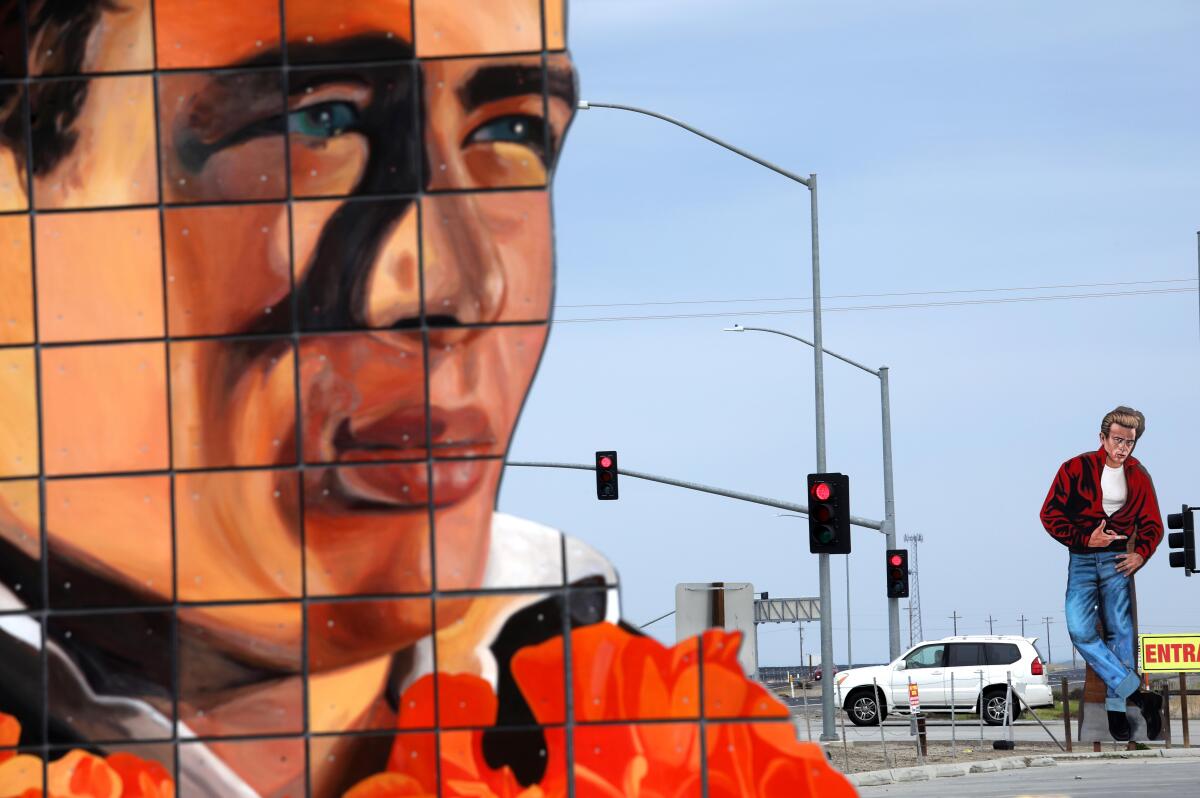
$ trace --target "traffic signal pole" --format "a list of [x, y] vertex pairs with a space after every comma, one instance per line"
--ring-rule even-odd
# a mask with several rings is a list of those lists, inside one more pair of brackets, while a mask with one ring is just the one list
[[[886, 549], [897, 549], [893, 482], [889, 379], [889, 370], [887, 366], [881, 366], [877, 372], [880, 382], [882, 417], [883, 457], [884, 519], [883, 531], [886, 537]], [[899, 598], [888, 598], [889, 656], [891, 662], [900, 657]]]
[[[810, 194], [812, 299], [816, 444], [817, 473], [827, 471], [826, 453], [822, 334], [820, 288], [817, 183], [817, 174], [810, 174], [807, 184]], [[821, 609], [820, 630], [823, 672], [822, 687], [822, 741], [834, 741], [838, 739], [835, 722], [835, 707], [833, 683], [834, 661], [832, 632], [830, 555], [822, 552], [819, 556], [819, 593]]]

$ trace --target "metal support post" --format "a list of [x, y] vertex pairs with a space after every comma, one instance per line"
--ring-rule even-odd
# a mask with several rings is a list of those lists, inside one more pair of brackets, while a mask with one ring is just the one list
[[[844, 772], [849, 772], [850, 768], [849, 762], [848, 741], [845, 731], [845, 712], [839, 711], [837, 714], [841, 730], [841, 734], [843, 745], [843, 752], [845, 768]], [[839, 707], [843, 704], [840, 687], [837, 689], [837, 703]]]
[[886, 744], [886, 740], [882, 715], [883, 710], [886, 705], [886, 701], [880, 702], [879, 698], [880, 694], [877, 679], [873, 677], [874, 694], [879, 714], [879, 720], [878, 725], [881, 737], [881, 748], [885, 761], [885, 765], [889, 771], [889, 775], [891, 775], [891, 763], [887, 753]]
[[955, 677], [953, 673], [950, 674], [950, 699], [951, 733], [952, 737], [951, 744], [951, 756], [956, 758], [956, 719], [955, 690]]
[[1162, 700], [1162, 723], [1165, 748], [1172, 749], [1171, 721], [1169, 707], [1169, 682], [1165, 681], [1160, 689]]
[[1187, 673], [1179, 673], [1179, 689], [1181, 701], [1180, 714], [1182, 725], [1182, 739], [1184, 748], [1190, 748], [1190, 738], [1188, 708], [1188, 696]]
[[851, 585], [849, 555], [847, 553], [845, 560], [846, 594], [847, 640], [847, 669], [853, 668], [851, 621]]
[[1061, 691], [1063, 703], [1063, 712], [1064, 730], [1066, 745], [1066, 749], [1068, 753], [1072, 752], [1073, 747], [1072, 742], [1071, 723], [1070, 702], [1067, 676], [1061, 677]]
[[811, 707], [808, 698], [808, 694], [809, 684], [802, 678], [801, 683], [802, 694], [804, 703], [804, 715], [806, 727], [807, 740], [811, 742], [813, 738], [811, 719]]
[[980, 683], [978, 703], [979, 711], [979, 737], [981, 746], [984, 741], [984, 714], [985, 710], [984, 699], [984, 671], [978, 671]]
[[1043, 721], [1037, 716], [1036, 712], [1024, 699], [1018, 691], [1013, 691], [1012, 694], [1017, 702], [1015, 706], [1018, 711], [1022, 706], [1047, 734], [1063, 752], [1067, 752], [1068, 749], [1061, 743], [1057, 739]]
[[1005, 724], [1007, 727], [1007, 736], [1010, 750], [1014, 748], [1013, 723], [1014, 712], [1013, 695], [1013, 688], [1011, 678], [1011, 671], [1008, 671], [1006, 675], [1007, 687], [1005, 711]]
[[[893, 485], [892, 445], [890, 411], [889, 370], [885, 365], [878, 369], [881, 394], [883, 441], [884, 496], [884, 529], [886, 537], [886, 549], [897, 549]], [[899, 598], [888, 598], [889, 660], [894, 660], [900, 655]]]

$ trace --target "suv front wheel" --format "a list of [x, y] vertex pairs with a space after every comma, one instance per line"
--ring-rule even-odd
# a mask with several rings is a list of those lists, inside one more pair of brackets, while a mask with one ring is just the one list
[[877, 693], [871, 688], [860, 688], [849, 695], [846, 704], [846, 710], [852, 722], [858, 726], [878, 726], [887, 715], [886, 708], [881, 708]]

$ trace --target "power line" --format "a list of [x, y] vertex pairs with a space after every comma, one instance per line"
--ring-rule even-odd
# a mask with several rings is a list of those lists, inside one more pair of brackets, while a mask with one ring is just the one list
[[[901, 296], [939, 295], [1036, 290], [1049, 290], [1083, 288], [1110, 287], [1132, 285], [1146, 285], [1168, 283], [1195, 282], [1197, 278], [1175, 278], [1154, 280], [1030, 286], [996, 287], [988, 288], [875, 293], [831, 295], [824, 295], [823, 299], [896, 297]], [[811, 301], [810, 295], [801, 297], [772, 297], [737, 299], [679, 300], [646, 301], [636, 302], [592, 304], [561, 304], [554, 307], [563, 309], [658, 306], [669, 306], [674, 305], [748, 303], [788, 301]]]
[[[1196, 294], [1195, 288], [1168, 288], [1114, 292], [1101, 292], [1097, 293], [968, 300], [916, 303], [906, 303], [833, 307], [822, 307], [823, 312], [835, 312], [923, 308], [1055, 301], [1169, 294]], [[810, 309], [744, 310], [716, 313], [668, 314], [553, 319], [553, 324], [686, 319], [699, 318], [721, 318], [787, 315], [803, 315], [812, 313]]]

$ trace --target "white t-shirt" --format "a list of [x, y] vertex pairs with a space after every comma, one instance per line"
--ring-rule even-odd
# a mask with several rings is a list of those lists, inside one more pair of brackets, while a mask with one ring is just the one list
[[1127, 498], [1127, 484], [1123, 467], [1114, 468], [1104, 464], [1101, 483], [1102, 493], [1102, 503], [1104, 511], [1110, 517], [1122, 508]]

